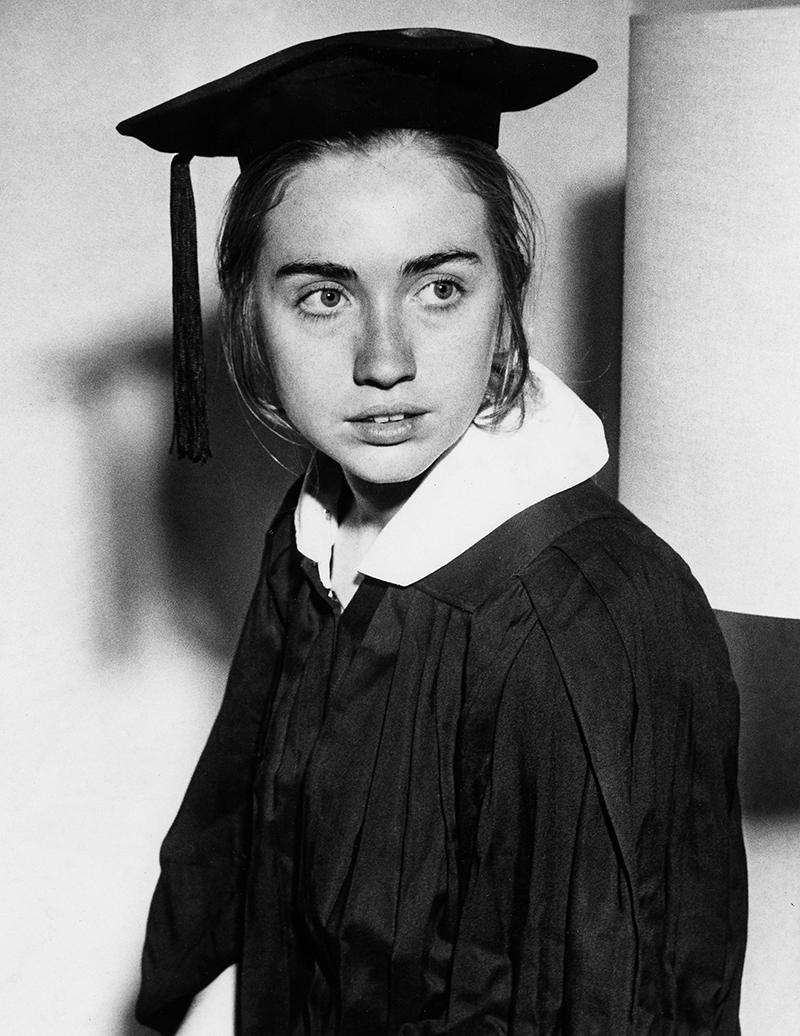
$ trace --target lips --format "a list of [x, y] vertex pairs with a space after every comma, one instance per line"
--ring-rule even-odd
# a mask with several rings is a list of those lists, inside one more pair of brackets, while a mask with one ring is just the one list
[[352, 422], [369, 422], [382, 424], [395, 422], [420, 416], [426, 412], [422, 408], [414, 405], [407, 405], [400, 402], [388, 405], [385, 403], [365, 408], [348, 419]]
[[378, 424], [391, 423], [404, 420], [406, 416], [403, 412], [398, 414], [386, 415], [378, 415], [364, 419], [367, 421]]
[[349, 419], [359, 440], [370, 445], [381, 446], [396, 445], [413, 438], [426, 412], [417, 407], [398, 408], [389, 410], [385, 406], [364, 411]]

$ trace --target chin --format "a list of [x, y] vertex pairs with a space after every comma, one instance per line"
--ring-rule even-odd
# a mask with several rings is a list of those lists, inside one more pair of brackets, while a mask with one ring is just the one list
[[378, 455], [356, 460], [352, 458], [336, 458], [345, 473], [363, 482], [378, 485], [400, 484], [413, 481], [423, 476], [445, 451], [446, 447], [439, 452], [403, 456], [394, 446], [384, 448], [373, 448]]

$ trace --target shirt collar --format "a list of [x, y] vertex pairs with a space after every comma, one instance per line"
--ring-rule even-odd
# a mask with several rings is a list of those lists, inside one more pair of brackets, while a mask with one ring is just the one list
[[[401, 587], [416, 582], [450, 562], [508, 519], [528, 507], [590, 478], [607, 462], [608, 452], [601, 421], [556, 375], [537, 362], [530, 363], [540, 390], [527, 404], [525, 420], [519, 427], [514, 415], [494, 428], [471, 425], [462, 438], [433, 465], [426, 477], [381, 532], [361, 562], [360, 573]], [[330, 564], [337, 528], [336, 511], [343, 478], [337, 466], [319, 457], [309, 465], [295, 513], [296, 543], [302, 555], [317, 563], [323, 585], [330, 588]]]

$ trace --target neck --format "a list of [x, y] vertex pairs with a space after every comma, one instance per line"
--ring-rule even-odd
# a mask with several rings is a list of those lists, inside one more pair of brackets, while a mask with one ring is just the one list
[[341, 606], [345, 608], [355, 593], [360, 582], [359, 569], [360, 562], [382, 530], [411, 494], [424, 476], [419, 477], [409, 482], [379, 485], [363, 482], [350, 476], [346, 476], [347, 489], [340, 500], [339, 526], [332, 557], [331, 578], [332, 588]]
[[340, 514], [340, 522], [345, 521], [352, 527], [371, 528], [376, 534], [380, 532], [410, 496], [422, 480], [424, 474], [406, 482], [380, 484], [365, 482], [353, 476], [346, 475], [346, 481], [349, 489], [348, 500], [344, 501]]

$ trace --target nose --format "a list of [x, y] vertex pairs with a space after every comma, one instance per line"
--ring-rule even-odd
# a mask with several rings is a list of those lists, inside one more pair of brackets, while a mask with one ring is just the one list
[[359, 385], [371, 385], [387, 389], [401, 382], [413, 380], [416, 375], [416, 364], [413, 346], [403, 326], [403, 322], [394, 307], [369, 313], [356, 346], [353, 370], [354, 382]]

